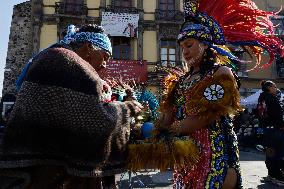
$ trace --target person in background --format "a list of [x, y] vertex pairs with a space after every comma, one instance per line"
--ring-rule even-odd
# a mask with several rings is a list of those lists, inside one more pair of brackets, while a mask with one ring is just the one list
[[[258, 102], [258, 109], [259, 121], [260, 125], [264, 130], [264, 146], [266, 154], [266, 158], [265, 162], [268, 170], [268, 175], [265, 180], [271, 181], [281, 186], [284, 186], [284, 175], [283, 173], [284, 169], [283, 165], [284, 155], [284, 131], [283, 112], [279, 98], [277, 95], [277, 87], [275, 83], [269, 80], [261, 81], [262, 92], [259, 97]], [[256, 148], [260, 148], [259, 144]]]
[[282, 93], [280, 89], [278, 88], [276, 93], [278, 93], [276, 95], [280, 103], [280, 105], [282, 109], [283, 112], [284, 108], [283, 110], [284, 107], [284, 103], [283, 105], [284, 102], [284, 99], [282, 97]]
[[[236, 133], [238, 137], [238, 141], [241, 146], [246, 145], [246, 141], [247, 141], [245, 137], [245, 133], [246, 129], [250, 126], [250, 117], [251, 117], [249, 113], [248, 114], [248, 109], [246, 109], [243, 111], [238, 112], [238, 114], [233, 117], [234, 132]], [[251, 141], [250, 142], [251, 144]]]
[[131, 117], [136, 115], [141, 111], [142, 105], [134, 100], [123, 102], [110, 102], [111, 93], [109, 91], [110, 87], [99, 77], [98, 72], [106, 67], [106, 63], [112, 55], [112, 49], [110, 41], [102, 27], [95, 25], [85, 25], [80, 28], [69, 26], [67, 34], [64, 39], [44, 50], [31, 59], [22, 73], [17, 83], [19, 91], [18, 95], [5, 130], [0, 152], [0, 188], [49, 189], [88, 189], [115, 188], [115, 184], [112, 176], [125, 170], [124, 165], [124, 154], [130, 133], [130, 126]]

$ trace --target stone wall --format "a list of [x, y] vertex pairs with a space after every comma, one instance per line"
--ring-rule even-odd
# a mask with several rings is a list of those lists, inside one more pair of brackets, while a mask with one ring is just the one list
[[2, 95], [3, 96], [6, 94], [11, 93], [16, 94], [15, 85], [16, 80], [21, 72], [22, 69], [28, 60], [32, 56], [33, 48], [33, 26], [31, 12], [31, 3], [29, 0], [28, 2], [22, 3], [14, 6], [11, 26], [10, 31], [8, 48], [6, 61], [6, 65], [4, 73], [4, 77]]

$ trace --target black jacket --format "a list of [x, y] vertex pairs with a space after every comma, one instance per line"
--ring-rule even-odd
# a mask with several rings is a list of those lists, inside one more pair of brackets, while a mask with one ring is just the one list
[[279, 128], [284, 126], [283, 121], [283, 111], [279, 100], [277, 97], [277, 96], [267, 93], [263, 93], [262, 99], [263, 98], [264, 100], [266, 105], [267, 111], [267, 118], [265, 118], [266, 125], [269, 126], [274, 126], [275, 128]]

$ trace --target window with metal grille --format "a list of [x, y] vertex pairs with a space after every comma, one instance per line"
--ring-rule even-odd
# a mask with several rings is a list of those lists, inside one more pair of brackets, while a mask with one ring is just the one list
[[131, 49], [130, 42], [130, 38], [124, 37], [113, 37], [113, 59], [118, 60], [129, 60], [131, 56]]
[[162, 40], [161, 42], [160, 57], [162, 66], [169, 67], [177, 66], [175, 65], [176, 57], [176, 41], [174, 40]]
[[160, 0], [159, 3], [159, 9], [164, 10], [174, 10], [175, 8], [175, 4], [174, 0]]
[[84, 0], [65, 0], [64, 3], [64, 8], [65, 14], [76, 15], [81, 15], [82, 13], [82, 7], [84, 4]]
[[132, 0], [115, 0], [115, 7], [131, 7], [132, 5]]

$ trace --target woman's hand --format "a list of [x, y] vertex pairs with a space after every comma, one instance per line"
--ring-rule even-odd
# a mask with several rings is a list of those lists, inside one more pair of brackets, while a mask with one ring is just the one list
[[220, 119], [220, 114], [217, 112], [209, 112], [206, 117], [201, 117], [197, 115], [193, 115], [187, 116], [187, 118], [181, 121], [178, 126], [180, 135], [188, 135], [197, 130], [207, 127], [208, 125], [216, 120]]
[[168, 130], [173, 121], [172, 119], [172, 115], [171, 115], [167, 113], [161, 113], [159, 119], [155, 121], [155, 127], [159, 130]]

